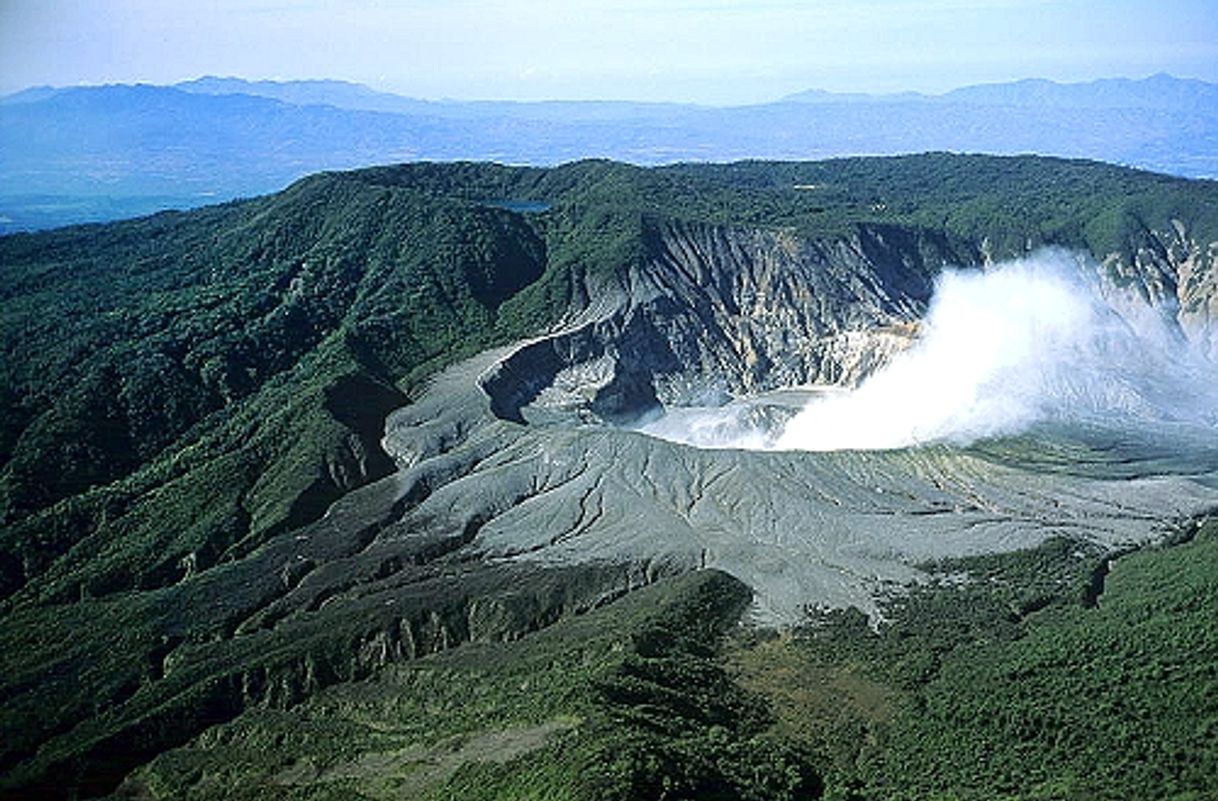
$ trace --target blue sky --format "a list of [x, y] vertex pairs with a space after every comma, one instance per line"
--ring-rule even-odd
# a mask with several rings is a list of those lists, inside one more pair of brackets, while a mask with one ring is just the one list
[[585, 0], [579, 3], [532, 0], [252, 0], [173, 1], [169, 0], [0, 0], [0, 93], [32, 85], [125, 82], [169, 83], [209, 74], [285, 79], [329, 77], [361, 82], [382, 90], [427, 98], [676, 100], [716, 104], [756, 103], [808, 88], [874, 92], [910, 90], [941, 92], [966, 84], [1038, 77], [1072, 82], [1103, 77], [1142, 77], [1161, 71], [1218, 82], [1218, 3], [1213, 0], [972, 0], [823, 0], [819, 2], [694, 0]]

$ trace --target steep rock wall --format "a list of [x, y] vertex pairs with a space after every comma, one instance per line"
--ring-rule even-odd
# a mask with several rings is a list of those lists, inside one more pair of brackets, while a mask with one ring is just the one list
[[519, 421], [557, 411], [612, 420], [633, 416], [658, 403], [674, 405], [709, 402], [786, 385], [810, 383], [855, 384], [911, 342], [933, 289], [934, 276], [948, 264], [977, 264], [979, 253], [954, 246], [946, 237], [917, 229], [859, 227], [851, 237], [806, 240], [791, 232], [663, 222], [650, 224], [644, 231], [647, 257], [639, 264], [627, 267], [586, 296], [602, 298], [596, 306], [573, 311], [572, 322], [558, 332], [522, 345], [485, 376], [482, 384], [498, 417]]
[[[577, 297], [598, 299], [572, 309], [565, 327], [518, 347], [482, 378], [494, 414], [506, 420], [544, 422], [560, 417], [615, 422], [631, 419], [657, 405], [712, 404], [778, 387], [805, 384], [855, 385], [913, 342], [933, 291], [935, 276], [947, 266], [984, 269], [995, 263], [988, 241], [973, 244], [917, 227], [859, 225], [850, 236], [806, 239], [791, 231], [654, 221], [644, 225], [645, 259], [623, 267], [601, 285], [587, 287]], [[1136, 325], [1148, 316], [1161, 320], [1169, 333], [1212, 360], [1218, 358], [1218, 243], [1200, 244], [1178, 220], [1170, 231], [1143, 230], [1126, 249], [1098, 260], [1072, 250], [1080, 272], [1118, 313]]]
[[1180, 334], [1182, 339], [1211, 360], [1218, 362], [1218, 241], [1200, 241], [1183, 221], [1173, 220], [1170, 230], [1143, 230], [1126, 251], [1109, 253], [1096, 265], [1095, 274], [1105, 298], [1120, 310], [1150, 309]]

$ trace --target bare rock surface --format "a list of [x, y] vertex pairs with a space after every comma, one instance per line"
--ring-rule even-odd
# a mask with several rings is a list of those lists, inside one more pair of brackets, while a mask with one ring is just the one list
[[[832, 244], [797, 242], [777, 233], [669, 226], [656, 231], [658, 257], [596, 294], [601, 299], [550, 335], [482, 355], [443, 372], [420, 401], [390, 416], [383, 447], [400, 465], [395, 498], [421, 497], [383, 527], [374, 547], [389, 552], [409, 539], [457, 531], [469, 559], [565, 565], [634, 564], [667, 571], [716, 566], [755, 588], [755, 619], [767, 623], [794, 623], [807, 606], [856, 606], [875, 614], [877, 598], [925, 575], [918, 566], [937, 559], [1030, 547], [1054, 536], [1074, 537], [1114, 549], [1163, 537], [1179, 521], [1218, 507], [1218, 437], [1212, 429], [1160, 425], [1060, 427], [970, 449], [940, 445], [901, 450], [817, 453], [701, 450], [614, 426], [660, 407], [725, 399], [811, 381], [851, 386], [910, 343], [929, 296], [934, 272], [957, 256], [942, 240], [888, 242], [880, 231]], [[1200, 307], [1193, 295], [1181, 306], [1195, 247], [1142, 256], [1132, 268], [1101, 266], [1098, 278], [1117, 309], [1145, 308], [1179, 323], [1181, 332], [1206, 346], [1209, 329], [1189, 317]], [[1138, 280], [1118, 283], [1103, 276], [1131, 272]]]
[[444, 373], [426, 398], [390, 417], [385, 446], [402, 463], [397, 499], [421, 482], [435, 483], [426, 497], [382, 529], [373, 548], [388, 552], [428, 532], [463, 532], [470, 558], [555, 565], [636, 563], [668, 571], [712, 566], [733, 574], [755, 588], [755, 619], [769, 624], [796, 622], [805, 607], [854, 605], [874, 613], [878, 596], [924, 575], [918, 565], [935, 559], [1031, 547], [1055, 535], [1077, 538], [1115, 549], [1165, 536], [1177, 521], [1218, 506], [1218, 440], [1196, 440], [1197, 431], [1049, 430], [991, 447], [959, 448], [944, 445], [902, 450], [816, 453], [699, 449], [616, 428], [586, 424], [529, 425], [496, 419], [473, 376], [502, 366], [502, 353], [489, 353]]

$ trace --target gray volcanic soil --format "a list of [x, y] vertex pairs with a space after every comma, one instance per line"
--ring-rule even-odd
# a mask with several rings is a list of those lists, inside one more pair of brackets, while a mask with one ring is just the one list
[[459, 531], [469, 558], [562, 565], [597, 563], [636, 565], [640, 577], [712, 566], [737, 576], [755, 589], [754, 620], [765, 623], [794, 623], [805, 607], [855, 605], [874, 614], [878, 596], [924, 575], [917, 566], [929, 560], [1030, 547], [1052, 536], [1072, 536], [1113, 550], [1163, 537], [1180, 520], [1218, 506], [1218, 438], [1210, 431], [1161, 425], [1158, 429], [1060, 428], [967, 449], [941, 445], [893, 451], [849, 451], [824, 453], [705, 450], [618, 428], [575, 422], [529, 425], [498, 419], [483, 388], [514, 351], [485, 353], [440, 375], [424, 398], [390, 416], [384, 446], [401, 467], [382, 503], [388, 509], [425, 484], [431, 489], [424, 501], [393, 518], [364, 553], [388, 555], [411, 539]]
[[[1055, 536], [1079, 538], [1113, 550], [1163, 537], [1185, 518], [1218, 508], [1218, 431], [1161, 423], [1043, 428], [1030, 435], [963, 448], [940, 445], [893, 451], [781, 452], [700, 449], [631, 431], [664, 409], [721, 404], [734, 397], [761, 400], [729, 407], [728, 426], [779, 426], [792, 412], [791, 386], [853, 386], [908, 346], [915, 336], [939, 269], [963, 261], [947, 242], [931, 238], [906, 241], [887, 234], [829, 246], [786, 239], [782, 233], [672, 225], [656, 232], [657, 258], [622, 274], [617, 284], [586, 291], [588, 303], [552, 334], [476, 357], [439, 375], [423, 398], [388, 417], [383, 447], [400, 468], [379, 492], [378, 535], [359, 557], [383, 560], [420, 538], [446, 538], [468, 562], [625, 567], [632, 581], [699, 567], [720, 567], [755, 590], [754, 619], [766, 623], [795, 623], [807, 606], [856, 606], [875, 615], [879, 596], [925, 575], [918, 566], [928, 560], [1029, 547]], [[1138, 308], [1157, 316], [1180, 337], [1212, 352], [1213, 283], [1189, 280], [1202, 247], [1174, 230], [1182, 244], [1130, 267], [1077, 260], [1080, 275], [1117, 309]]]
[[[793, 623], [807, 606], [856, 606], [875, 615], [878, 597], [925, 575], [918, 565], [930, 560], [1031, 547], [1053, 536], [1079, 538], [1113, 550], [1163, 537], [1184, 519], [1218, 507], [1218, 431], [1160, 423], [1045, 428], [1021, 437], [964, 448], [940, 445], [893, 451], [781, 452], [700, 449], [632, 431], [664, 409], [721, 404], [734, 397], [760, 399], [728, 408], [728, 426], [781, 426], [799, 400], [788, 388], [811, 385], [853, 386], [913, 342], [939, 269], [962, 260], [946, 241], [881, 235], [830, 245], [787, 240], [782, 233], [671, 225], [656, 232], [657, 258], [622, 273], [616, 284], [586, 289], [587, 303], [551, 334], [476, 357], [443, 372], [417, 402], [389, 416], [383, 446], [400, 470], [362, 493], [361, 516], [376, 521], [377, 535], [355, 558], [380, 565], [430, 539], [444, 541], [464, 563], [609, 566], [616, 586], [698, 567], [715, 567], [735, 575], [755, 589], [754, 618], [763, 623]], [[1189, 280], [1201, 245], [1184, 243], [1128, 270], [1077, 260], [1079, 272], [1115, 309], [1136, 307], [1159, 317], [1182, 338], [1212, 351], [1210, 318], [1198, 313], [1213, 306], [1213, 284]]]

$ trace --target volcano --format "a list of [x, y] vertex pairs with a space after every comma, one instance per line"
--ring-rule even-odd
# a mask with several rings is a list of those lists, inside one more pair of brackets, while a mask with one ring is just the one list
[[[787, 638], [858, 612], [874, 637], [935, 586], [1009, 586], [1000, 571], [977, 584], [978, 566], [1053, 554], [1055, 568], [1018, 579], [1036, 598], [1004, 601], [987, 620], [1008, 627], [1060, 602], [1095, 610], [1108, 572], [1124, 555], [1196, 538], [1217, 506], [1218, 198], [1214, 185], [1081, 161], [930, 154], [900, 158], [639, 168], [600, 160], [545, 169], [476, 164], [414, 164], [311, 176], [279, 194], [188, 212], [0, 238], [4, 312], [3, 532], [0, 536], [3, 785], [10, 794], [223, 797], [349, 792], [426, 797], [498, 776], [588, 775], [606, 748], [633, 760], [619, 736], [659, 745], [689, 794], [725, 788], [723, 797], [817, 797], [833, 769], [780, 726], [756, 687], [716, 662], [722, 636]], [[985, 338], [993, 313], [945, 335], [938, 308], [955, 276], [1008, 276], [1045, 257], [1088, 299], [1068, 338], [1038, 322], [1021, 357], [1056, 401], [1011, 425], [899, 442], [810, 448], [787, 436], [818, 405], [874, 394], [860, 426], [878, 427], [972, 364], [963, 359], [915, 360], [934, 340], [1011, 343], [1012, 333]], [[571, 792], [612, 798], [616, 781], [662, 781], [635, 763]], [[986, 372], [982, 384], [1000, 400], [1022, 392], [1013, 372]], [[792, 781], [782, 792], [739, 772], [755, 762]], [[885, 391], [882, 377], [896, 369], [913, 377]], [[805, 425], [842, 434], [840, 416]]]

